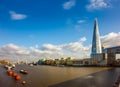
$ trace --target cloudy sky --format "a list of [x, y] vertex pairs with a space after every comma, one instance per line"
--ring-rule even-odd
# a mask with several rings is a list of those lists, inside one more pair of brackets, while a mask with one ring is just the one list
[[77, 58], [82, 58], [89, 57], [90, 52], [91, 50], [91, 46], [93, 30], [94, 19], [97, 18], [99, 23], [99, 29], [102, 43], [105, 47], [116, 46], [120, 45], [120, 11], [119, 13], [120, 5], [120, 0], [1, 0], [0, 3], [0, 59], [5, 58], [3, 59], [8, 59], [17, 60], [18, 58], [22, 59], [26, 59], [35, 60], [41, 58], [47, 57], [52, 58], [59, 58], [63, 56], [73, 56]]

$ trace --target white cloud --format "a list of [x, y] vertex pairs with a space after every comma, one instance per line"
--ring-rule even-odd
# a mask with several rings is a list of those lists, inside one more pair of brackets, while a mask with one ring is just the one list
[[77, 22], [78, 24], [85, 23], [85, 20], [78, 20]]
[[89, 10], [91, 10], [98, 9], [110, 7], [110, 0], [90, 0], [90, 4], [85, 7]]
[[[36, 61], [41, 58], [60, 58], [64, 56], [76, 56], [76, 58], [89, 58], [91, 50], [91, 44], [87, 45], [84, 45], [84, 42], [88, 40], [84, 37], [81, 37], [83, 38], [79, 38], [81, 39], [75, 42], [72, 42], [64, 44], [57, 45], [49, 44], [44, 44], [40, 47], [37, 45], [33, 46], [35, 47], [25, 48], [21, 47], [14, 44], [10, 44], [0, 47], [0, 59], [8, 59], [12, 60], [17, 61], [17, 58], [24, 60], [26, 60], [26, 59], [30, 61]], [[120, 32], [116, 33], [114, 32], [112, 32], [103, 36], [101, 36], [101, 40], [102, 44], [106, 47], [116, 46], [120, 46]]]
[[80, 42], [85, 42], [87, 40], [86, 37], [82, 37], [81, 39], [80, 37]]
[[84, 57], [83, 56], [83, 53], [90, 54], [88, 53], [90, 48], [89, 46], [84, 46], [83, 44], [86, 40], [86, 38], [84, 37], [82, 38], [78, 41], [65, 44], [56, 45], [50, 44], [44, 44], [39, 48], [40, 47], [38, 45], [33, 46], [35, 47], [26, 48], [28, 49], [20, 47], [14, 44], [9, 44], [2, 47], [0, 47], [0, 59], [3, 58], [9, 59], [12, 60], [17, 61], [17, 58], [24, 59], [22, 60], [26, 59], [31, 60], [29, 61], [36, 60], [37, 60], [41, 58], [60, 58], [66, 56], [74, 56], [72, 55], [76, 56], [76, 55], [80, 58]]
[[83, 38], [80, 38], [80, 40], [76, 42], [73, 42], [66, 44], [61, 45], [63, 51], [64, 50], [71, 54], [68, 55], [72, 55], [77, 56], [77, 58], [81, 59], [79, 58], [86, 58], [84, 57], [89, 58], [90, 50], [91, 46], [90, 45], [86, 46], [85, 47], [84, 43], [87, 39], [85, 37], [81, 37]]
[[120, 32], [116, 33], [114, 32], [112, 32], [106, 35], [102, 36], [101, 35], [101, 40], [102, 44], [106, 47], [119, 46], [120, 46]]
[[49, 50], [56, 51], [60, 51], [62, 49], [58, 46], [55, 46], [51, 44], [44, 44], [43, 47], [44, 50]]
[[1, 47], [0, 48], [0, 59], [8, 59], [12, 61], [17, 61], [17, 58], [23, 59], [27, 57], [24, 57], [29, 55], [29, 51], [26, 49], [21, 47], [14, 44], [8, 44], [6, 45], [5, 45]]
[[89, 47], [88, 46], [84, 46], [81, 42], [74, 42], [72, 43], [66, 44], [62, 46], [63, 50], [67, 50], [72, 52], [76, 52], [82, 54], [80, 53], [84, 53], [84, 51], [88, 51], [89, 49]]
[[25, 49], [14, 44], [10, 44], [6, 45], [0, 48], [0, 53], [1, 51], [3, 55], [7, 53], [10, 54], [18, 54], [22, 55], [25, 54], [29, 54], [29, 52], [25, 50]]
[[51, 51], [38, 49], [34, 47], [30, 47], [30, 50], [35, 53], [44, 54], [52, 54], [52, 52]]
[[26, 16], [28, 15], [23, 14], [19, 14], [13, 11], [9, 11], [9, 13], [11, 17], [12, 20], [22, 20], [28, 17]]
[[71, 7], [75, 6], [76, 2], [75, 4], [75, 0], [69, 0], [69, 1], [64, 3], [63, 6], [63, 8], [67, 10], [73, 8]]

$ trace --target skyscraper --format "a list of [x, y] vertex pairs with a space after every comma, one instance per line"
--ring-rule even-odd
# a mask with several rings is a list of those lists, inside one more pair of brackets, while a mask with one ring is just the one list
[[101, 44], [99, 32], [98, 23], [97, 19], [95, 19], [94, 24], [94, 30], [93, 34], [92, 47], [91, 54], [91, 58], [94, 58], [94, 55], [102, 53], [101, 46]]

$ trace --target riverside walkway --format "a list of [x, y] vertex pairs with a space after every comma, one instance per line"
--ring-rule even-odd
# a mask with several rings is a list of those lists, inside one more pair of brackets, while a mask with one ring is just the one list
[[[119, 78], [120, 72], [120, 68], [115, 68], [108, 70], [99, 72], [85, 76], [75, 79], [63, 82], [55, 85], [49, 86], [50, 87], [120, 87], [120, 76]], [[115, 85], [116, 83], [117, 81], [117, 85]]]

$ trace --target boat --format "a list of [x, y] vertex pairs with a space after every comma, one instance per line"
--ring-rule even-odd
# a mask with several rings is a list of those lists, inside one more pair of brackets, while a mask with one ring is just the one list
[[3, 67], [7, 68], [10, 66], [6, 65]]
[[16, 67], [15, 64], [10, 65], [13, 67], [11, 68], [15, 68]]
[[31, 63], [35, 66], [37, 65], [37, 62], [35, 62]]
[[3, 66], [8, 70], [11, 70], [13, 68], [11, 66], [7, 65]]
[[28, 65], [33, 66], [33, 64], [31, 63]]
[[24, 74], [28, 74], [29, 73], [25, 70], [20, 70], [20, 73]]

